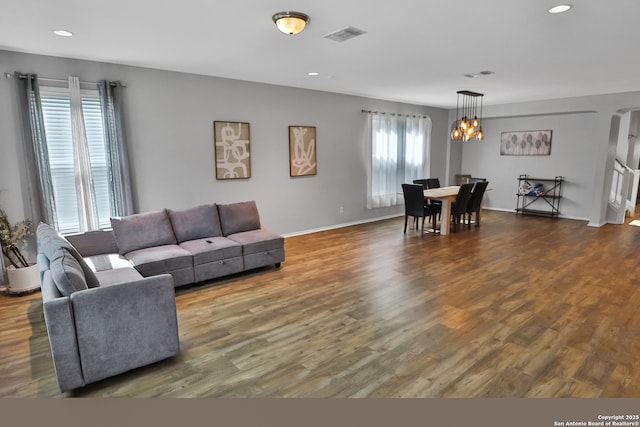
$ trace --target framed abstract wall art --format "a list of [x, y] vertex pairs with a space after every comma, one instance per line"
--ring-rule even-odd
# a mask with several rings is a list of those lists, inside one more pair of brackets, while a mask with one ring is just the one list
[[241, 122], [214, 121], [214, 140], [215, 162], [216, 179], [220, 180], [235, 179], [245, 179], [251, 177], [250, 146], [250, 128], [249, 123]]
[[521, 156], [541, 156], [550, 155], [552, 134], [552, 130], [537, 130], [533, 131], [514, 131], [501, 133], [500, 152], [501, 155]]
[[316, 128], [312, 126], [289, 126], [289, 145], [290, 177], [313, 175], [317, 175], [316, 146]]

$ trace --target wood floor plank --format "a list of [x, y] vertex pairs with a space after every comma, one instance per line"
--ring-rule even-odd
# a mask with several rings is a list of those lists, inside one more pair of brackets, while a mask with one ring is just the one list
[[484, 211], [482, 226], [444, 236], [410, 230], [403, 234], [403, 217], [284, 239], [287, 258], [280, 269], [269, 267], [175, 290], [181, 350], [175, 357], [61, 395], [55, 380], [39, 292], [20, 297], [0, 295], [0, 397], [409, 397], [640, 397], [640, 283], [636, 277], [640, 261], [640, 228], [623, 225], [594, 228], [581, 221], [520, 216], [510, 212]]

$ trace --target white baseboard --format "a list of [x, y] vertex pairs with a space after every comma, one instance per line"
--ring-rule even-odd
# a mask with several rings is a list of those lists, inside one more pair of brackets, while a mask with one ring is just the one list
[[[583, 221], [589, 221], [589, 218], [577, 217], [573, 216], [559, 215], [559, 218], [564, 219], [576, 220]], [[501, 208], [485, 207], [483, 205], [483, 209], [496, 211], [511, 212], [515, 213], [515, 209], [507, 209]], [[592, 224], [587, 224], [590, 225]]]
[[[394, 214], [385, 216], [372, 218], [346, 223], [342, 223], [318, 228], [299, 231], [290, 233], [282, 234], [283, 237], [291, 237], [325, 231], [357, 225], [389, 219], [391, 218], [402, 217], [405, 213]], [[515, 209], [511, 209], [487, 207], [483, 207], [483, 209], [497, 211], [516, 213]], [[586, 218], [565, 216], [560, 215], [559, 218], [566, 219], [584, 221], [590, 221]], [[586, 225], [591, 226], [599, 227], [605, 224], [596, 225], [589, 223]]]
[[400, 217], [404, 216], [404, 213], [394, 214], [385, 216], [366, 219], [347, 223], [343, 223], [312, 229], [304, 230], [292, 233], [282, 234], [283, 237], [291, 237], [325, 231], [356, 225], [379, 221], [392, 218]]

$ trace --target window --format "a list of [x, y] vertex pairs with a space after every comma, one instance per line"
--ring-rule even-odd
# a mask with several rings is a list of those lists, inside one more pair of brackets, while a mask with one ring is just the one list
[[50, 171], [58, 230], [64, 234], [109, 227], [111, 214], [107, 163], [101, 105], [98, 90], [80, 90], [80, 110], [75, 112], [70, 89], [47, 87], [42, 86], [40, 90], [41, 103], [46, 137]]
[[401, 183], [410, 183], [415, 179], [429, 177], [428, 156], [431, 128], [431, 120], [427, 117], [404, 117], [392, 115], [370, 113], [370, 147], [371, 161], [368, 172], [369, 180], [368, 185], [367, 208], [374, 208], [391, 206], [403, 203]]

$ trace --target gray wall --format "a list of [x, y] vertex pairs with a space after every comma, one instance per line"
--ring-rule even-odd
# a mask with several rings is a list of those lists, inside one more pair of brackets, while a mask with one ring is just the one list
[[[406, 113], [426, 114], [432, 118], [432, 170], [435, 175], [444, 174], [447, 139], [447, 110], [322, 92], [165, 71], [69, 59], [0, 51], [1, 72], [34, 72], [41, 77], [62, 78], [76, 74], [82, 81], [117, 80], [125, 82], [125, 116], [133, 177], [135, 205], [139, 212], [168, 208], [184, 208], [203, 203], [227, 203], [252, 199], [257, 201], [263, 224], [275, 233], [290, 234], [403, 213], [403, 207], [366, 210], [365, 140], [366, 118], [361, 109]], [[2, 79], [0, 84], [0, 207], [7, 210], [13, 222], [28, 217], [30, 210], [23, 172], [22, 140], [15, 79]], [[250, 123], [252, 161], [252, 178], [245, 180], [216, 181], [214, 171], [213, 120], [245, 121]], [[290, 178], [288, 161], [288, 125], [317, 126], [317, 176]]]
[[[621, 117], [626, 112], [640, 109], [640, 92], [583, 97], [484, 107], [485, 142], [451, 142], [447, 136], [456, 111], [330, 93], [87, 61], [0, 51], [1, 72], [36, 72], [42, 77], [64, 78], [76, 74], [82, 81], [120, 80], [128, 84], [125, 93], [127, 132], [129, 140], [136, 208], [140, 212], [164, 208], [184, 208], [201, 203], [225, 203], [253, 199], [257, 201], [264, 225], [277, 233], [292, 234], [401, 214], [402, 207], [366, 210], [365, 141], [366, 121], [362, 109], [425, 114], [432, 117], [431, 174], [452, 184], [456, 172], [488, 177], [492, 184], [484, 205], [489, 208], [511, 210], [515, 208], [516, 177], [522, 173], [543, 176], [565, 175], [568, 179], [561, 208], [562, 216], [589, 220], [592, 226], [606, 223], [607, 191], [619, 133], [611, 131], [612, 117]], [[20, 119], [17, 110], [17, 84], [13, 78], [0, 80], [0, 207], [6, 210], [13, 222], [29, 217], [30, 207], [24, 176]], [[217, 181], [214, 174], [213, 155], [213, 120], [247, 121], [251, 124], [252, 176], [249, 180]], [[288, 125], [317, 126], [318, 176], [294, 178], [288, 177]], [[499, 156], [499, 138], [502, 131], [553, 129], [552, 156], [540, 157]]]
[[[487, 192], [484, 206], [512, 211], [516, 206], [516, 195], [518, 187], [517, 176], [524, 174], [539, 178], [553, 178], [558, 175], [564, 176], [566, 180], [563, 184], [563, 198], [560, 202], [561, 216], [587, 220], [593, 188], [593, 172], [590, 166], [595, 163], [594, 152], [588, 145], [596, 127], [593, 121], [594, 113], [525, 117], [515, 119], [505, 118], [484, 120], [483, 127], [487, 138], [481, 143], [468, 142], [464, 145], [461, 170], [474, 176], [486, 177], [491, 183], [491, 191]], [[544, 130], [552, 130], [551, 154], [547, 156], [500, 156], [500, 144], [501, 132], [509, 131]], [[543, 200], [537, 200], [531, 209], [550, 209]]]
[[[544, 178], [562, 174], [567, 179], [560, 208], [562, 217], [589, 220], [589, 225], [599, 226], [607, 222], [607, 207], [608, 191], [611, 187], [611, 170], [616, 153], [618, 138], [618, 127], [612, 128], [612, 122], [618, 122], [626, 112], [640, 109], [640, 92], [549, 100], [525, 103], [485, 106], [483, 127], [487, 138], [482, 142], [469, 142], [449, 141], [450, 158], [449, 179], [453, 180], [456, 173], [467, 173], [477, 176], [486, 176], [491, 182], [491, 190], [484, 201], [484, 207], [503, 210], [513, 210], [516, 206], [517, 177], [521, 174], [529, 174]], [[500, 156], [499, 145], [501, 132], [507, 131], [551, 129], [553, 133], [551, 155], [530, 157]], [[449, 123], [454, 121], [456, 111], [449, 111]]]

